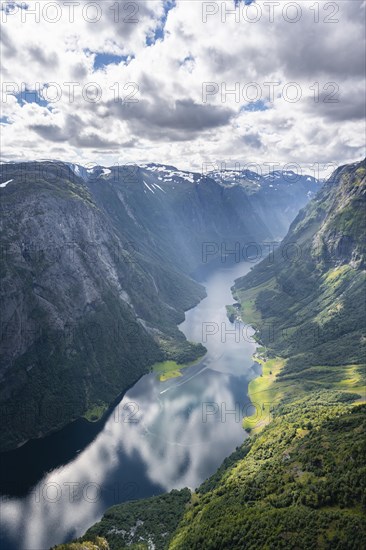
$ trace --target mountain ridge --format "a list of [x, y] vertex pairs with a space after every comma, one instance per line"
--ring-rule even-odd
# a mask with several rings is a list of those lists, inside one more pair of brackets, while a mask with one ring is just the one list
[[[34, 162], [1, 164], [1, 248], [2, 343], [0, 374], [0, 404], [3, 422], [0, 450], [9, 450], [32, 438], [42, 436], [81, 416], [96, 420], [114, 399], [157, 362], [168, 360], [189, 363], [204, 353], [203, 346], [189, 343], [177, 327], [184, 319], [184, 313], [206, 295], [204, 289], [193, 277], [197, 269], [207, 268], [211, 260], [220, 266], [227, 259], [217, 252], [203, 256], [203, 247], [213, 243], [231, 251], [238, 242], [261, 242], [274, 237], [269, 225], [275, 225], [283, 205], [272, 203], [265, 213], [258, 214], [252, 200], [243, 186], [223, 185], [213, 178], [160, 165], [101, 167], [86, 168], [71, 162]], [[302, 193], [297, 199], [300, 206], [308, 198]]]

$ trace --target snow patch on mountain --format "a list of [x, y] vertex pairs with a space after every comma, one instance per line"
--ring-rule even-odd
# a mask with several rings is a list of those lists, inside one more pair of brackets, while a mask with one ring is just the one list
[[146, 186], [148, 190], [154, 194], [155, 193], [153, 189], [151, 189], [149, 185], [144, 181], [145, 182], [143, 182], [145, 186]]
[[175, 167], [162, 165], [150, 164], [145, 164], [141, 166], [144, 170], [152, 172], [156, 174], [159, 181], [169, 182], [174, 180], [180, 178], [191, 183], [195, 183], [195, 174], [191, 172], [187, 172], [176, 169]]

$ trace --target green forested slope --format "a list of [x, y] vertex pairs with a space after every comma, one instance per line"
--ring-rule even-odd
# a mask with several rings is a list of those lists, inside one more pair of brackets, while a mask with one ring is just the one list
[[339, 168], [312, 202], [297, 217], [290, 228], [289, 232], [273, 256], [262, 261], [247, 276], [236, 281], [234, 293], [241, 305], [241, 312], [244, 319], [254, 324], [258, 330], [258, 337], [266, 348], [268, 356], [280, 356], [286, 359], [285, 364], [279, 375], [280, 380], [296, 387], [296, 391], [336, 387], [360, 389], [365, 383], [365, 285], [365, 242], [366, 170], [364, 162]]
[[339, 394], [320, 392], [280, 408], [272, 421], [263, 431], [246, 442], [242, 447], [243, 458], [234, 457], [228, 466], [199, 488], [197, 503], [186, 513], [170, 546], [175, 549], [267, 549], [272, 548], [295, 549], [354, 549], [363, 547], [366, 543], [365, 514], [365, 468], [364, 464], [365, 442], [362, 436], [365, 428], [366, 414], [365, 406], [354, 407], [339, 401]]

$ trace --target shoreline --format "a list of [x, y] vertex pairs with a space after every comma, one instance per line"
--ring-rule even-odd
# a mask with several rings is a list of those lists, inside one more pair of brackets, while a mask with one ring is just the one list
[[171, 360], [155, 363], [151, 368], [151, 372], [157, 375], [157, 379], [161, 382], [165, 382], [165, 381], [183, 376], [181, 370], [186, 369], [192, 367], [196, 365], [204, 358], [207, 353], [207, 351], [196, 359], [188, 363], [180, 364], [175, 361]]
[[[271, 412], [274, 405], [278, 403], [283, 395], [279, 387], [273, 387], [278, 375], [282, 370], [285, 365], [286, 359], [280, 357], [268, 358], [267, 354], [267, 350], [262, 344], [260, 340], [256, 340], [258, 346], [252, 356], [254, 364], [261, 366], [261, 372], [251, 380], [248, 385], [247, 394], [250, 400], [254, 410], [252, 415], [243, 417], [242, 422], [242, 426], [249, 436], [260, 432], [272, 419]], [[233, 297], [237, 301], [230, 305], [226, 305], [227, 318], [229, 319], [230, 323], [239, 322], [246, 324], [242, 317], [242, 306], [232, 290]], [[256, 329], [250, 325], [255, 331], [254, 338], [256, 339]], [[248, 324], [252, 321], [249, 314]]]
[[244, 417], [242, 421], [242, 425], [244, 429], [249, 435], [258, 433], [271, 421], [272, 417], [271, 413], [274, 405], [278, 404], [282, 396], [281, 387], [273, 387], [278, 375], [282, 370], [285, 364], [286, 360], [279, 357], [269, 359], [256, 353], [252, 356], [255, 363], [261, 366], [262, 372], [256, 377], [251, 380], [248, 385], [248, 390], [247, 394], [255, 410], [252, 415]]

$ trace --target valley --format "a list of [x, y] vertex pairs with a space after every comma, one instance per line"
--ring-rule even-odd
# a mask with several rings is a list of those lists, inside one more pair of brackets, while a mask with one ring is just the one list
[[[206, 294], [199, 282], [200, 274], [210, 265], [222, 266], [234, 256], [237, 263], [246, 244], [272, 242], [281, 230], [277, 223], [285, 200], [298, 210], [321, 185], [318, 181], [300, 175], [295, 182], [276, 175], [278, 186], [273, 192], [264, 178], [261, 186], [240, 174], [239, 181], [221, 182], [218, 178], [182, 171], [163, 165], [124, 166], [84, 168], [74, 164], [46, 162], [10, 163], [1, 165], [1, 181], [10, 182], [1, 191], [2, 220], [1, 224], [2, 262], [1, 267], [2, 337], [0, 376], [0, 405], [1, 413], [0, 451], [11, 450], [32, 439], [44, 436], [81, 417], [97, 421], [118, 396], [159, 362], [174, 361], [182, 365], [196, 360], [205, 353], [204, 345], [190, 343], [176, 326], [184, 320], [184, 312], [197, 304]], [[277, 202], [266, 194], [276, 192]]]
[[365, 154], [366, 0], [273, 2], [264, 0], [185, 1], [181, 0], [57, 0], [49, 2], [5, 0], [1, 1], [0, 224], [0, 550], [366, 550], [366, 161]]
[[[88, 545], [114, 550], [125, 548], [179, 548], [258, 547], [258, 524], [261, 529], [260, 544], [284, 548], [297, 546], [344, 549], [364, 544], [364, 441], [358, 437], [365, 422], [364, 298], [365, 256], [362, 214], [365, 201], [365, 161], [339, 168], [298, 214], [282, 242], [275, 242], [276, 219], [283, 206], [280, 199], [264, 214], [250, 196], [265, 193], [262, 186], [250, 187], [250, 181], [222, 181], [155, 165], [139, 169], [132, 184], [125, 176], [107, 184], [114, 171], [96, 168], [89, 175], [65, 164], [54, 167], [57, 186], [36, 176], [34, 185], [51, 210], [38, 211], [35, 201], [27, 203], [32, 215], [27, 218], [18, 188], [23, 169], [16, 165], [5, 168], [10, 179], [3, 202], [14, 210], [16, 200], [31, 239], [41, 239], [39, 250], [11, 244], [12, 218], [8, 220], [3, 280], [8, 291], [5, 313], [9, 326], [16, 329], [13, 300], [25, 293], [22, 322], [32, 326], [35, 312], [53, 338], [39, 338], [34, 332], [20, 340], [24, 350], [9, 346], [2, 372], [2, 404], [11, 408], [3, 433], [3, 460], [16, 464], [31, 463], [27, 476], [3, 485], [2, 525], [7, 548], [51, 547], [76, 549]], [[59, 253], [54, 263], [47, 258], [46, 234], [49, 242], [73, 242], [74, 258], [70, 264]], [[270, 255], [239, 260], [238, 251], [252, 242], [262, 251], [272, 243]], [[57, 330], [71, 322], [75, 325], [72, 343], [56, 339]], [[40, 407], [36, 387], [42, 387], [42, 403], [59, 404], [52, 410]], [[297, 194], [300, 208], [310, 199], [309, 190]], [[20, 433], [32, 441], [13, 451]], [[85, 499], [85, 486], [98, 491], [94, 499]], [[68, 217], [54, 218], [67, 201]], [[57, 500], [46, 496], [50, 486], [57, 489]], [[76, 495], [67, 490], [70, 478], [75, 479]], [[34, 409], [38, 421], [22, 422]], [[84, 331], [85, 316], [95, 332]], [[30, 518], [20, 526], [16, 519], [25, 515]], [[118, 329], [111, 330], [111, 318], [116, 320]], [[62, 544], [83, 535], [78, 543]], [[283, 183], [286, 196], [294, 191]], [[79, 395], [77, 405], [69, 396]], [[35, 435], [34, 426], [45, 428]], [[114, 409], [110, 405], [122, 394]]]
[[[298, 215], [275, 253], [258, 263], [243, 277], [237, 279], [232, 290], [240, 306], [239, 315], [254, 326], [257, 343], [256, 357], [261, 367], [260, 375], [249, 383], [248, 392], [255, 410], [243, 422], [250, 435], [222, 464], [215, 473], [190, 494], [169, 493], [176, 503], [176, 515], [171, 517], [171, 523], [162, 523], [125, 535], [115, 532], [119, 525], [132, 525], [159, 514], [165, 504], [164, 500], [143, 500], [111, 508], [74, 546], [80, 549], [83, 542], [99, 540], [112, 550], [123, 548], [148, 548], [151, 540], [156, 548], [182, 549], [250, 548], [310, 548], [352, 550], [366, 545], [365, 516], [365, 445], [366, 397], [365, 326], [365, 237], [364, 210], [366, 198], [366, 160], [337, 169], [315, 198]], [[161, 540], [162, 528], [170, 540]], [[186, 503], [184, 511], [179, 506], [183, 498]]]

